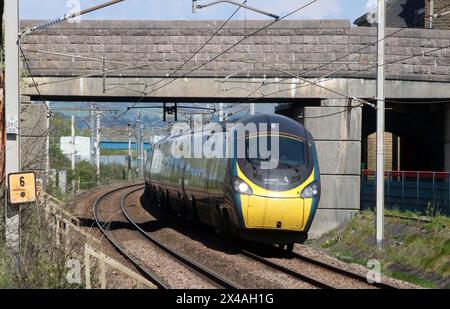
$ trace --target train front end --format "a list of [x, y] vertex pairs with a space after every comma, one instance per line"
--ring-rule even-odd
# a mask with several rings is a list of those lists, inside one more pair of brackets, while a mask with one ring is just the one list
[[[315, 146], [312, 136], [299, 124], [282, 116], [272, 116], [269, 120], [271, 124], [276, 122], [280, 125], [275, 140], [272, 132], [259, 132], [255, 135], [246, 135], [245, 140], [245, 157], [233, 160], [231, 166], [231, 177], [234, 205], [239, 223], [238, 231], [241, 237], [250, 240], [265, 243], [285, 245], [292, 248], [294, 243], [301, 243], [305, 241], [317, 209], [320, 196], [320, 185], [319, 168]], [[279, 148], [277, 158], [264, 158], [250, 155], [252, 146], [259, 145], [262, 138], [266, 138], [268, 142], [268, 149]], [[271, 164], [267, 164], [269, 160]]]

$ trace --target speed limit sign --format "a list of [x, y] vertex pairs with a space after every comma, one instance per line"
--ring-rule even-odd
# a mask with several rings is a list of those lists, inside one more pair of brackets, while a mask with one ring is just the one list
[[12, 173], [8, 175], [9, 190], [9, 199], [11, 204], [16, 204], [27, 203], [36, 201], [36, 178], [34, 172], [27, 172], [25, 173]]

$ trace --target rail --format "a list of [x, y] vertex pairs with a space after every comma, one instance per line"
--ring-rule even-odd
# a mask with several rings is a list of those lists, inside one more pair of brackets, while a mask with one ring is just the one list
[[93, 205], [92, 209], [94, 220], [102, 233], [115, 248], [118, 252], [134, 265], [141, 273], [144, 277], [155, 284], [158, 288], [163, 289], [168, 289], [169, 287], [155, 274], [151, 271], [144, 267], [141, 262], [131, 255], [127, 253], [125, 249], [115, 240], [111, 237], [107, 231], [101, 223], [99, 219], [98, 212], [98, 208], [102, 200], [107, 196], [122, 190], [138, 186], [143, 186], [141, 184], [128, 185], [130, 186], [121, 187], [106, 193], [97, 198]]
[[229, 289], [242, 289], [242, 287], [224, 278], [220, 275], [211, 270], [197, 262], [170, 248], [142, 229], [137, 223], [133, 221], [131, 217], [126, 211], [124, 205], [124, 200], [130, 195], [141, 189], [137, 189], [129, 192], [121, 197], [121, 208], [122, 212], [130, 223], [146, 238], [159, 248], [182, 263], [198, 273], [208, 278], [214, 282], [222, 287]]
[[[54, 229], [55, 236], [54, 240], [56, 246], [63, 250], [68, 247], [71, 240], [69, 236], [74, 232], [87, 240], [97, 245], [101, 245], [101, 240], [82, 229], [79, 225], [79, 219], [63, 208], [63, 202], [45, 192], [43, 197], [45, 198], [42, 202], [44, 206], [43, 208], [47, 219], [51, 218], [54, 220], [47, 220]], [[95, 250], [92, 246], [85, 242], [84, 249], [84, 256], [78, 253], [72, 253], [73, 256], [77, 257], [79, 261], [84, 261], [85, 277], [85, 286], [87, 290], [92, 288], [91, 276], [92, 272], [90, 258], [93, 257], [100, 261], [100, 273], [99, 277], [101, 282], [101, 288], [106, 288], [106, 265], [132, 279], [132, 288], [136, 287], [138, 283], [151, 288], [155, 288], [155, 284], [146, 279], [129, 268], [100, 251]]]

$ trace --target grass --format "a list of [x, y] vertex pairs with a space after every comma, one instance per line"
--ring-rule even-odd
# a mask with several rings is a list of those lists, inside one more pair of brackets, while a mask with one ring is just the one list
[[412, 283], [422, 287], [434, 289], [438, 288], [438, 287], [433, 281], [421, 278], [415, 275], [402, 272], [398, 271], [388, 271], [384, 273], [390, 277], [400, 280]]
[[367, 266], [367, 261], [371, 259], [378, 259], [381, 263], [383, 273], [389, 276], [423, 286], [434, 288], [447, 286], [446, 281], [450, 282], [450, 218], [442, 216], [428, 218], [430, 222], [425, 222], [411, 219], [423, 218], [412, 212], [401, 212], [397, 210], [391, 210], [386, 213], [395, 217], [386, 217], [385, 222], [386, 229], [385, 233], [386, 239], [384, 251], [380, 252], [375, 246], [375, 216], [373, 212], [363, 212], [354, 217], [345, 227], [327, 234], [321, 238], [312, 242], [312, 246], [319, 247], [342, 260]]

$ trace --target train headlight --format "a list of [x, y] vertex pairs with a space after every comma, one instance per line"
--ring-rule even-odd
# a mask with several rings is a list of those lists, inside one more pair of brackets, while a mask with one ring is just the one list
[[317, 182], [313, 182], [306, 187], [305, 187], [301, 193], [301, 198], [315, 198], [319, 197], [320, 193], [320, 184]]
[[243, 194], [248, 195], [252, 195], [253, 193], [249, 185], [245, 182], [239, 178], [235, 177], [233, 181], [233, 187], [234, 191]]

